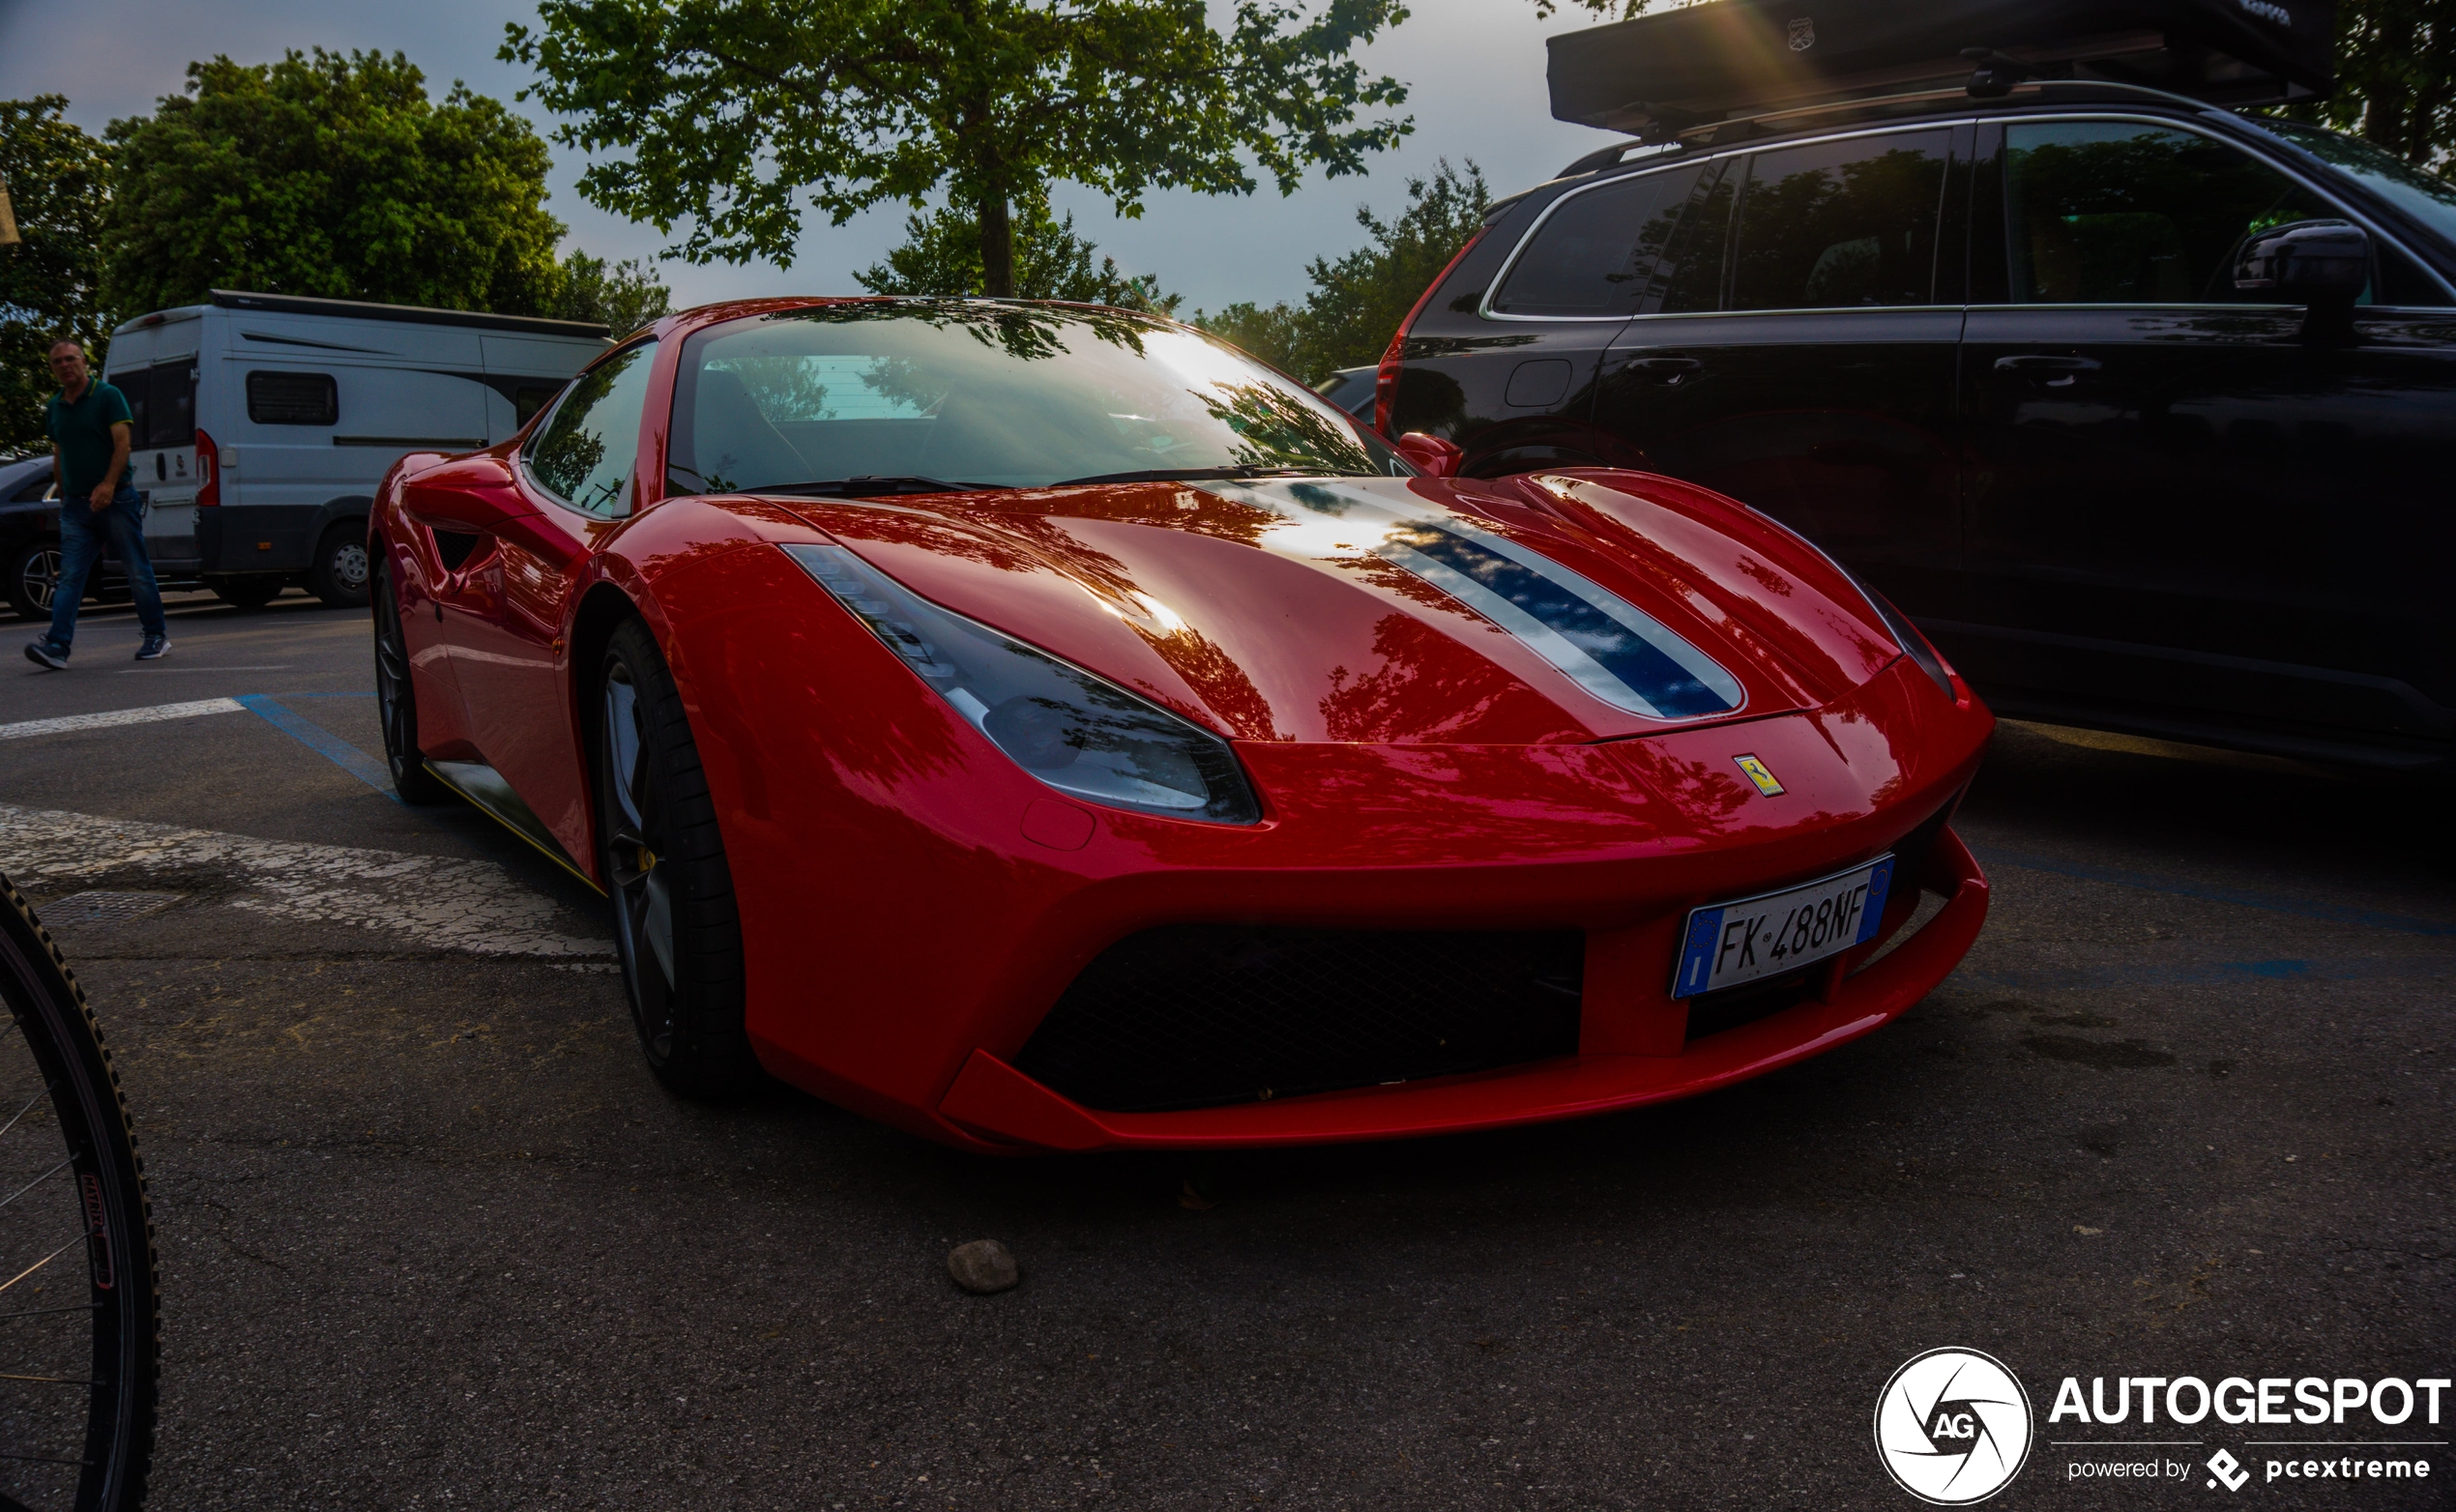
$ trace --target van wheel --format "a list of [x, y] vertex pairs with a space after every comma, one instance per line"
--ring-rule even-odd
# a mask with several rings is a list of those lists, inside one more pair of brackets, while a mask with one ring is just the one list
[[268, 574], [249, 574], [233, 576], [208, 575], [202, 579], [203, 585], [224, 602], [236, 608], [249, 610], [262, 608], [281, 592], [285, 584], [279, 577]]
[[56, 540], [39, 539], [26, 543], [9, 555], [6, 567], [5, 596], [17, 615], [28, 620], [48, 620], [61, 568], [60, 547]]
[[362, 608], [369, 603], [369, 560], [365, 543], [365, 521], [343, 521], [329, 528], [320, 540], [307, 575], [307, 586], [323, 603], [336, 608]]

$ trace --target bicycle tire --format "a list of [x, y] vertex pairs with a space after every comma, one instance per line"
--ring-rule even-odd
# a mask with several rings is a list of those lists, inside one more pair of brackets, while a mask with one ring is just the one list
[[[133, 1512], [143, 1501], [151, 1466], [160, 1381], [159, 1271], [143, 1168], [112, 1059], [75, 978], [24, 897], [0, 875], [0, 998], [12, 1019], [0, 1031], [0, 1336], [16, 1367], [0, 1377], [0, 1506], [44, 1512]], [[85, 1253], [84, 1302], [35, 1303], [74, 1270], [51, 1268], [81, 1241]], [[59, 1389], [83, 1385], [81, 1425], [75, 1400]]]

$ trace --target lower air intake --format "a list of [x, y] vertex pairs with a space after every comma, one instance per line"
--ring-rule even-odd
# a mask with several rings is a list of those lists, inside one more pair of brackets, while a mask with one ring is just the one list
[[1084, 1106], [1102, 1111], [1150, 1112], [1208, 1107], [1496, 1068], [1577, 1053], [1584, 939], [1581, 932], [1395, 932], [1183, 925], [1147, 930], [1112, 945], [1079, 975], [1016, 1059], [1019, 1070]]

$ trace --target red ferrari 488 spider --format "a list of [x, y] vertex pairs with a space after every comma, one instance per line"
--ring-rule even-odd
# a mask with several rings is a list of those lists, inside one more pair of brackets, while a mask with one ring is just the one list
[[463, 794], [610, 896], [625, 982], [650, 1065], [677, 1090], [718, 1093], [767, 1072], [857, 1111], [977, 1151], [1266, 1145], [1398, 1136], [1561, 1119], [1697, 1093], [1812, 1056], [1884, 1025], [1951, 971], [1984, 919], [1987, 885], [1947, 821], [1980, 759], [1993, 720], [1910, 625], [1799, 537], [1729, 499], [1649, 474], [1585, 470], [1467, 480], [1429, 437], [1386, 444], [1301, 385], [1179, 324], [1102, 308], [1007, 302], [855, 299], [740, 303], [670, 317], [598, 360], [516, 441], [466, 456], [410, 455], [386, 480], [369, 527], [386, 754], [405, 800]]

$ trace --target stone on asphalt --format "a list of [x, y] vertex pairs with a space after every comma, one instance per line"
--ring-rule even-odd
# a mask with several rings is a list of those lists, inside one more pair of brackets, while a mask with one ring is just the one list
[[994, 1239], [981, 1239], [963, 1244], [950, 1251], [948, 1260], [949, 1271], [953, 1280], [966, 1291], [980, 1294], [996, 1294], [1013, 1287], [1018, 1281], [1018, 1269], [1013, 1254], [1001, 1242]]

